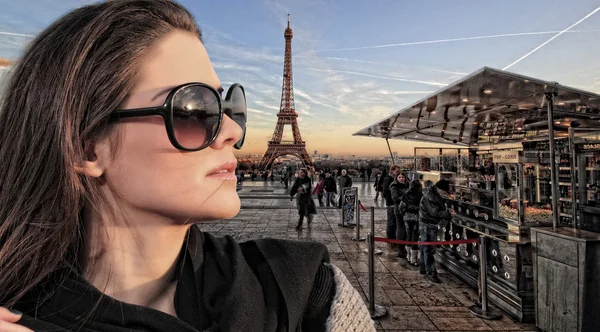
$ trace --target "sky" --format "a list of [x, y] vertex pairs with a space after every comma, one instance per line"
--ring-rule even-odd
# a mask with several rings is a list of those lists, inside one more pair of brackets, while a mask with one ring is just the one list
[[[204, 42], [217, 73], [226, 88], [233, 83], [241, 83], [246, 89], [249, 111], [246, 144], [239, 154], [263, 154], [274, 130], [280, 105], [284, 51], [284, 32], [289, 12], [294, 36], [292, 44], [295, 103], [301, 133], [310, 154], [315, 150], [322, 154], [374, 156], [388, 154], [387, 146], [383, 139], [351, 136], [357, 131], [407, 106], [482, 67], [487, 66], [600, 93], [600, 0], [505, 0], [501, 1], [447, 0], [402, 1], [398, 0], [232, 0], [224, 1], [182, 0], [182, 4], [193, 13], [203, 33]], [[96, 1], [76, 0], [0, 0], [0, 58], [16, 59], [32, 37], [60, 16], [72, 9]], [[413, 147], [426, 144], [390, 140], [392, 151], [411, 155]], [[291, 128], [286, 127], [283, 139], [292, 139]], [[9, 69], [0, 67], [0, 82]]]

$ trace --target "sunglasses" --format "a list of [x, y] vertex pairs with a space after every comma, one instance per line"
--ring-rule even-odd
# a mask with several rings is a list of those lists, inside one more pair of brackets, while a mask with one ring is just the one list
[[224, 113], [243, 129], [242, 138], [233, 145], [237, 149], [241, 149], [244, 143], [246, 131], [247, 109], [245, 92], [242, 86], [236, 83], [230, 87], [224, 100], [219, 92], [209, 85], [201, 83], [187, 83], [176, 87], [171, 90], [163, 106], [122, 110], [114, 111], [110, 117], [111, 122], [126, 118], [161, 115], [163, 117], [170, 142], [177, 149], [185, 151], [199, 151], [211, 145], [217, 137], [222, 126]]

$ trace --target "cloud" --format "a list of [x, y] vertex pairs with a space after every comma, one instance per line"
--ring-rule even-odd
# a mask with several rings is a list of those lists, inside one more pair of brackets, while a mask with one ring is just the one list
[[430, 85], [434, 86], [443, 87], [447, 85], [447, 83], [435, 82], [416, 80], [397, 77], [383, 76], [359, 72], [342, 70], [323, 69], [311, 68], [307, 68], [308, 70], [328, 72], [329, 73], [342, 73], [362, 76], [380, 79], [391, 80], [401, 81], [403, 82], [416, 83]]
[[263, 70], [259, 67], [253, 66], [246, 66], [235, 63], [226, 63], [213, 61], [212, 63], [214, 68], [216, 69], [235, 70], [253, 72], [260, 72]]
[[259, 114], [270, 115], [272, 114], [264, 111], [263, 111], [251, 108], [247, 108], [247, 111], [252, 113]]
[[[338, 61], [349, 62], [353, 63], [370, 64], [380, 66], [386, 66], [401, 67], [409, 69], [413, 69], [441, 73], [459, 75], [467, 75], [468, 73], [459, 72], [439, 69], [409, 66], [402, 65], [394, 63], [386, 62], [379, 62], [373, 61], [352, 59], [336, 57], [323, 57], [323, 59]], [[300, 55], [299, 57], [304, 57]]]
[[17, 37], [30, 38], [34, 38], [35, 36], [36, 35], [26, 34], [17, 33], [5, 31], [0, 31], [0, 35]]
[[294, 92], [295, 96], [298, 96], [305, 99], [310, 102], [314, 104], [329, 108], [335, 110], [338, 108], [334, 106], [322, 101], [318, 100], [302, 90], [296, 89], [295, 87]]
[[372, 92], [383, 95], [407, 95], [422, 94], [426, 94], [433, 93], [436, 91], [414, 91], [410, 90], [406, 91], [392, 90], [394, 91], [388, 90], [378, 90]]
[[266, 103], [261, 100], [253, 100], [253, 102], [259, 105], [264, 108], [270, 109], [278, 111], [280, 110], [280, 107], [278, 107], [266, 104]]

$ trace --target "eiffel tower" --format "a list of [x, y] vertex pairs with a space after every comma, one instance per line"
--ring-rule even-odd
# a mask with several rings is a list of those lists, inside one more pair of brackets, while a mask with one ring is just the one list
[[[268, 148], [261, 161], [260, 166], [263, 169], [269, 169], [276, 158], [287, 155], [292, 155], [301, 159], [305, 166], [312, 165], [312, 162], [307, 152], [305, 142], [302, 140], [297, 120], [298, 115], [295, 110], [293, 87], [292, 64], [291, 43], [293, 36], [292, 30], [290, 27], [290, 16], [288, 13], [288, 26], [284, 33], [285, 43], [285, 54], [283, 76], [283, 83], [280, 110], [277, 115], [278, 119], [272, 139], [268, 143]], [[293, 134], [293, 141], [282, 141], [284, 125], [291, 125]]]

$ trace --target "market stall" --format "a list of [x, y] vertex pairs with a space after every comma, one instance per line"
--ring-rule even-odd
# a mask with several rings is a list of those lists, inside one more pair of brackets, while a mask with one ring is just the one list
[[[600, 95], [490, 68], [483, 68], [387, 118], [363, 129], [354, 134], [360, 136], [442, 143], [444, 148], [415, 148], [413, 176], [423, 180], [449, 179], [452, 184], [446, 205], [458, 212], [447, 228], [439, 230], [439, 240], [471, 238], [484, 234], [488, 237], [488, 268], [490, 300], [515, 318], [525, 322], [533, 321], [540, 309], [536, 307], [536, 291], [542, 279], [537, 276], [536, 245], [532, 246], [531, 228], [548, 229], [554, 233], [568, 228], [572, 237], [581, 236], [580, 230], [600, 232], [600, 203], [598, 189], [600, 182], [600, 144], [595, 143], [600, 129]], [[479, 254], [475, 245], [444, 246], [438, 253], [440, 264], [469, 284], [476, 287]]]

